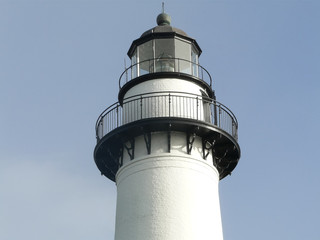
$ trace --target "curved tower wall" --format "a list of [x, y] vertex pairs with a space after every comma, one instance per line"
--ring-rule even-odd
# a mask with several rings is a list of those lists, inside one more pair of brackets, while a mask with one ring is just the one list
[[120, 168], [116, 176], [117, 190], [117, 206], [115, 240], [122, 240], [133, 239], [146, 240], [175, 240], [179, 239], [190, 240], [200, 239], [203, 240], [223, 240], [218, 189], [219, 174], [213, 166], [204, 161], [188, 155], [180, 153], [163, 153], [140, 157]]
[[[191, 153], [187, 154], [186, 139], [188, 135], [184, 132], [170, 132], [170, 151], [168, 147], [168, 132], [152, 132], [151, 137], [151, 151], [148, 155], [144, 135], [137, 136], [134, 141], [134, 159], [131, 158], [127, 151], [123, 151], [123, 165], [119, 170], [116, 176], [117, 191], [116, 240], [129, 239], [133, 235], [136, 239], [147, 240], [164, 239], [168, 240], [185, 239], [206, 239], [223, 240], [218, 189], [219, 174], [212, 161], [211, 152], [205, 161], [203, 157], [202, 138], [195, 137]], [[185, 117], [203, 120], [203, 106], [201, 93], [206, 91], [194, 82], [176, 78], [164, 78], [145, 81], [129, 89], [125, 95], [124, 99], [139, 99], [139, 94], [147, 94], [152, 97], [170, 92], [180, 92], [175, 94], [183, 97], [175, 98], [171, 96], [171, 106], [176, 109], [171, 109], [171, 117]], [[135, 105], [125, 104], [123, 116], [128, 122], [137, 120], [129, 117]], [[157, 114], [157, 108], [164, 108], [153, 102], [152, 113]], [[178, 109], [181, 105], [191, 105], [193, 109]], [[162, 100], [162, 105], [168, 102]], [[190, 101], [181, 104], [181, 101]], [[125, 145], [131, 145], [128, 141]], [[164, 110], [163, 115], [167, 116]]]
[[201, 95], [201, 91], [206, 93], [206, 90], [195, 83], [194, 82], [183, 79], [175, 78], [157, 78], [159, 79], [154, 79], [143, 82], [137, 85], [136, 85], [128, 90], [124, 98], [126, 98], [139, 94], [158, 92], [178, 91], [193, 94], [202, 96]]
[[[191, 81], [177, 78], [162, 78], [160, 79], [154, 79], [146, 81], [134, 86], [128, 90], [124, 96], [123, 104], [123, 123], [129, 123], [143, 118], [160, 117], [169, 117], [189, 118], [204, 121], [207, 116], [205, 115], [208, 111], [202, 101], [203, 97], [207, 99], [206, 89]], [[143, 100], [139, 101], [142, 96]]]

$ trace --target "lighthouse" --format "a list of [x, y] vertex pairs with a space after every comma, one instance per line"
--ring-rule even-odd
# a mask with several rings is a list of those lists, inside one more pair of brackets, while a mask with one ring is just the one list
[[218, 186], [220, 180], [231, 174], [240, 159], [240, 148], [238, 144], [238, 121], [229, 108], [218, 101], [215, 96], [214, 85], [210, 73], [198, 63], [202, 51], [196, 40], [187, 35], [184, 31], [171, 26], [171, 17], [164, 12], [157, 16], [157, 26], [145, 32], [137, 39], [133, 41], [127, 52], [132, 64], [120, 75], [118, 101], [101, 113], [96, 123], [96, 134], [97, 142], [94, 152], [94, 160], [102, 175], [115, 182], [117, 189], [115, 240], [129, 240], [133, 239], [146, 240], [223, 240]]

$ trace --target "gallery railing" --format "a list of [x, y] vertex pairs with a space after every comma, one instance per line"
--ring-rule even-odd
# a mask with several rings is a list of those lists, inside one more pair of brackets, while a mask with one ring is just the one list
[[119, 79], [119, 86], [121, 89], [123, 85], [135, 78], [144, 75], [152, 73], [167, 72], [178, 72], [190, 75], [194, 77], [198, 78], [206, 83], [212, 88], [212, 80], [211, 76], [207, 70], [200, 65], [196, 63], [192, 62], [188, 60], [176, 58], [158, 58], [156, 59], [151, 59], [139, 62], [128, 67], [121, 75]]
[[128, 123], [144, 119], [162, 117], [182, 118], [202, 121], [213, 125], [223, 130], [232, 136], [237, 141], [237, 136], [238, 124], [235, 115], [224, 105], [212, 99], [197, 95], [193, 95], [188, 93], [178, 92], [157, 92], [133, 96], [124, 100], [122, 106], [118, 103], [115, 103], [102, 112], [96, 123], [96, 136], [98, 141], [104, 136], [116, 128], [124, 125]]

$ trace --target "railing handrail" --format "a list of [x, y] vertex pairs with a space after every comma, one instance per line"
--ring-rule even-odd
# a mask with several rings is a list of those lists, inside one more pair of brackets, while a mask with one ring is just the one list
[[[238, 124], [237, 120], [235, 116], [230, 109], [223, 104], [215, 100], [205, 96], [194, 94], [183, 92], [179, 92], [168, 91], [164, 92], [155, 92], [143, 94], [135, 95], [124, 99], [122, 106], [117, 102], [113, 104], [104, 110], [99, 116], [96, 122], [96, 138], [100, 140], [98, 130], [99, 132], [99, 127], [105, 117], [113, 111], [114, 109], [121, 108], [125, 105], [135, 101], [140, 101], [143, 99], [153, 98], [166, 97], [172, 98], [175, 97], [180, 97], [188, 99], [202, 99], [207, 103], [214, 106], [214, 107], [218, 107], [221, 112], [222, 109], [224, 113], [228, 114], [230, 119], [235, 127], [235, 134], [232, 129], [231, 135], [237, 139], [237, 134]], [[106, 134], [114, 129], [120, 125], [116, 124], [118, 125], [111, 127], [112, 129], [103, 135], [102, 138]], [[224, 130], [226, 130], [214, 123], [213, 124], [211, 119], [210, 123], [219, 127]], [[117, 109], [116, 115], [118, 120], [119, 113]], [[121, 123], [120, 126], [121, 126], [127, 123]], [[219, 123], [221, 126], [221, 121], [219, 118]], [[218, 117], [215, 114], [214, 117]], [[208, 121], [202, 120], [200, 120], [206, 122]], [[212, 114], [212, 111], [209, 112]], [[198, 118], [197, 116], [197, 120], [199, 120]], [[139, 120], [141, 119], [136, 119]]]
[[223, 107], [223, 108], [227, 110], [226, 112], [229, 114], [232, 119], [234, 119], [234, 121], [237, 127], [238, 127], [238, 122], [236, 116], [234, 114], [228, 107], [221, 103], [216, 100], [212, 99], [212, 103], [213, 102], [217, 103], [214, 105], [219, 105]]
[[107, 113], [114, 109], [113, 106], [118, 105], [120, 106], [121, 105], [117, 102], [114, 103], [108, 107], [101, 113], [96, 121], [96, 132], [97, 134], [97, 129], [101, 118], [102, 119], [105, 115], [109, 114]]
[[[135, 78], [141, 76], [152, 73], [154, 73], [158, 72], [153, 69], [153, 72], [151, 72], [135, 76], [134, 78], [128, 74], [128, 71], [134, 69], [132, 68], [137, 67], [137, 70], [139, 65], [148, 62], [152, 62], [161, 60], [162, 61], [169, 60], [173, 60], [178, 61], [178, 66], [180, 66], [180, 61], [189, 63], [196, 66], [202, 70], [201, 73], [202, 73], [200, 78], [200, 76], [199, 70], [197, 76], [193, 74], [188, 74], [199, 79], [206, 83], [211, 87], [212, 87], [212, 78], [209, 72], [203, 67], [198, 63], [193, 62], [189, 60], [180, 58], [164, 58], [160, 57], [162, 58], [153, 58], [138, 62], [130, 66], [124, 70], [120, 76], [119, 81], [119, 88], [120, 90], [123, 86], [123, 85]], [[209, 83], [205, 81], [203, 72], [204, 70], [209, 79]], [[181, 72], [179, 68], [178, 70], [175, 67], [173, 72]], [[125, 75], [125, 83], [121, 83], [123, 82], [122, 80]], [[158, 71], [161, 72], [172, 72], [170, 71]], [[128, 79], [128, 75], [130, 76]]]

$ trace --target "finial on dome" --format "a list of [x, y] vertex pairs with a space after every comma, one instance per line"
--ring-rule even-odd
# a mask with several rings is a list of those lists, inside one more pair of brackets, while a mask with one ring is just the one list
[[166, 25], [170, 25], [171, 21], [171, 17], [168, 14], [164, 13], [164, 2], [162, 2], [162, 13], [158, 15], [157, 20], [157, 24], [160, 26]]

